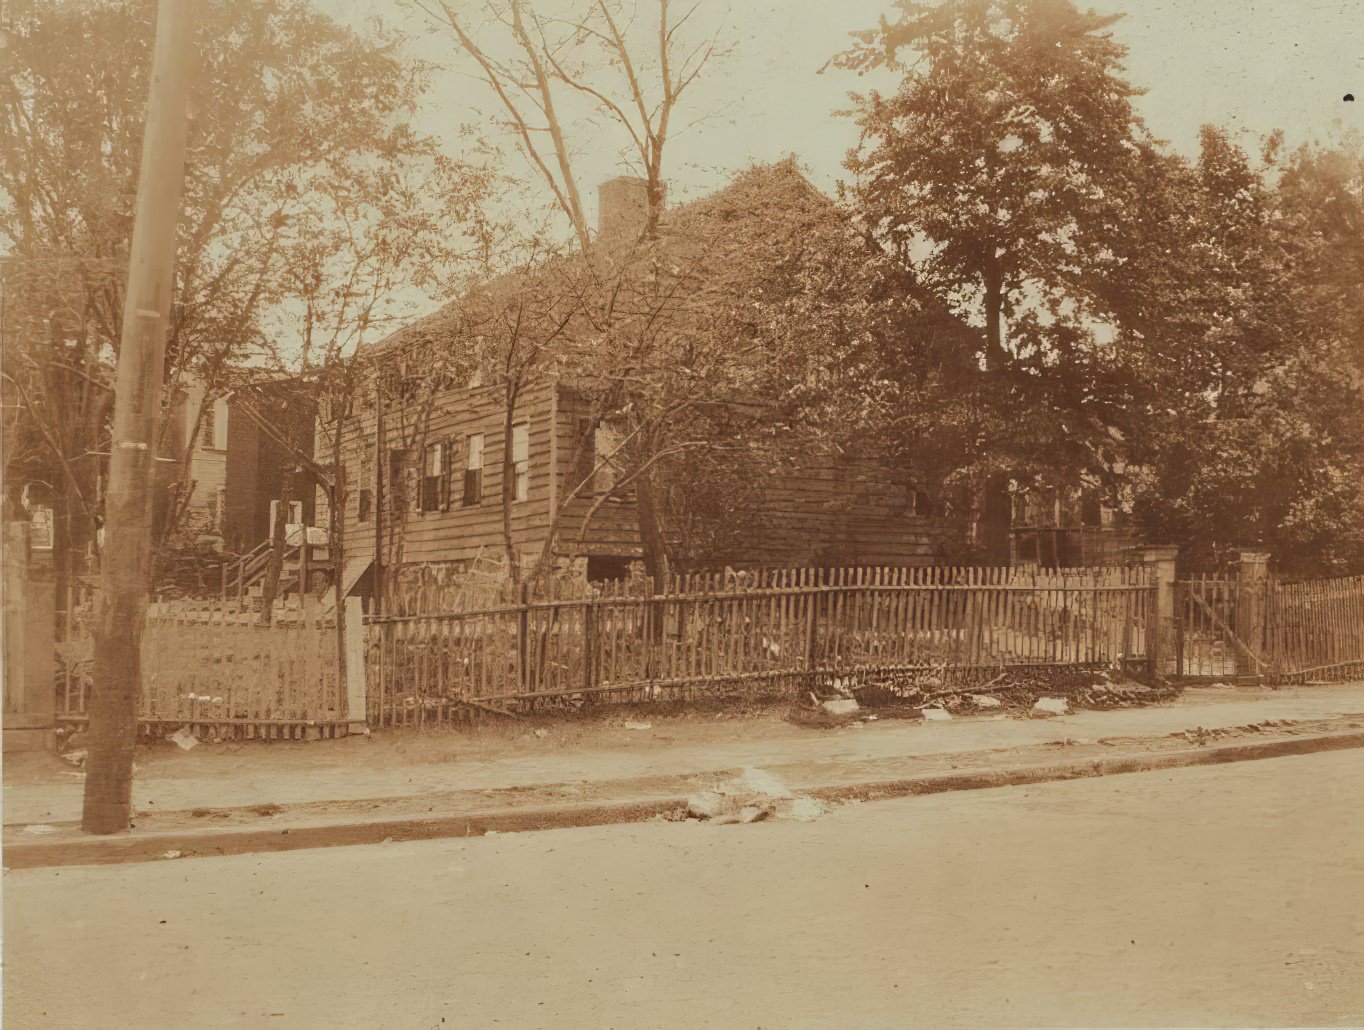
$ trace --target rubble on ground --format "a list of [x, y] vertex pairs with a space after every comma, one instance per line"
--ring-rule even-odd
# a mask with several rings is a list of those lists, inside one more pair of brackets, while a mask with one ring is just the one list
[[1165, 682], [1149, 685], [1125, 678], [1116, 668], [1020, 666], [1004, 669], [994, 674], [977, 672], [954, 685], [946, 668], [929, 677], [920, 672], [835, 676], [807, 691], [787, 712], [788, 721], [811, 728], [830, 729], [858, 725], [868, 721], [901, 718], [939, 720], [991, 711], [997, 717], [1048, 718], [1074, 710], [1136, 707], [1167, 702], [1178, 696], [1183, 687]]
[[709, 822], [718, 825], [751, 823], [772, 818], [811, 821], [825, 812], [825, 806], [816, 799], [794, 793], [769, 773], [759, 769], [747, 768], [739, 776], [690, 796], [685, 809], [678, 818]]
[[844, 715], [853, 713], [859, 710], [859, 703], [854, 698], [837, 698], [822, 702], [823, 709], [831, 715]]
[[200, 743], [188, 726], [183, 726], [168, 738], [168, 739], [179, 747], [184, 750], [191, 750]]
[[1261, 722], [1232, 727], [1217, 727], [1209, 729], [1199, 726], [1171, 733], [1171, 737], [1180, 737], [1201, 747], [1207, 745], [1208, 741], [1223, 737], [1237, 736], [1246, 733], [1260, 733], [1268, 730], [1293, 726], [1298, 721], [1283, 719], [1281, 720], [1265, 720]]

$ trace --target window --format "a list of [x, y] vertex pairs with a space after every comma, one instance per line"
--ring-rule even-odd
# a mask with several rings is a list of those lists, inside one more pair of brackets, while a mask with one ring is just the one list
[[512, 452], [513, 500], [524, 501], [528, 499], [529, 491], [529, 424], [525, 422], [513, 424], [511, 447]]
[[440, 470], [441, 484], [440, 490], [442, 510], [449, 511], [452, 505], [454, 496], [453, 479], [458, 442], [456, 438], [450, 437], [445, 442], [443, 453], [443, 464]]
[[[301, 525], [303, 521], [303, 505], [301, 501], [290, 501], [287, 510], [286, 527]], [[272, 499], [270, 503], [269, 515], [270, 533], [271, 539], [274, 539], [274, 529], [279, 513], [279, 499]]]
[[357, 481], [357, 501], [358, 505], [357, 518], [359, 522], [369, 522], [373, 516], [374, 487], [373, 460], [370, 453], [366, 448], [361, 454], [358, 468]]
[[466, 446], [466, 461], [463, 486], [463, 506], [479, 505], [482, 497], [484, 452], [484, 434], [472, 434], [467, 437]]
[[1080, 525], [1085, 526], [1099, 526], [1103, 523], [1101, 498], [1096, 490], [1086, 490], [1081, 496], [1081, 514]]
[[444, 446], [441, 442], [425, 446], [421, 487], [420, 509], [424, 511], [438, 511], [442, 506], [442, 485], [445, 469]]
[[389, 511], [393, 513], [402, 512], [406, 506], [406, 452], [401, 449], [394, 449], [389, 451], [388, 486], [387, 498]]
[[577, 422], [575, 440], [572, 453], [573, 459], [565, 492], [570, 493], [582, 485], [575, 497], [587, 497], [593, 493], [593, 483], [585, 482], [592, 474], [596, 463], [595, 446], [595, 434], [591, 418], [579, 418]]
[[905, 511], [906, 515], [925, 516], [931, 516], [933, 512], [933, 499], [910, 482], [905, 482]]
[[216, 404], [212, 401], [204, 400], [200, 421], [199, 440], [201, 447], [211, 449], [217, 447], [216, 424]]
[[621, 466], [616, 453], [621, 447], [623, 435], [617, 426], [604, 422], [596, 428], [594, 434], [594, 451], [596, 458], [596, 480], [592, 488], [596, 494], [608, 494], [614, 489]]

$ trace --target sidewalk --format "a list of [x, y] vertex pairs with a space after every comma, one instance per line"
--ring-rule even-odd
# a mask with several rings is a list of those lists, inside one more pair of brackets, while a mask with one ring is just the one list
[[[515, 756], [375, 766], [372, 759], [392, 757], [384, 742], [352, 737], [332, 754], [345, 765], [321, 769], [279, 769], [267, 744], [205, 757], [205, 776], [190, 776], [199, 748], [138, 772], [135, 830], [118, 838], [89, 838], [79, 833], [82, 777], [72, 769], [63, 783], [7, 784], [3, 790], [6, 845], [59, 847], [63, 842], [212, 839], [216, 853], [253, 849], [243, 841], [224, 848], [223, 835], [259, 835], [264, 850], [277, 835], [295, 833], [287, 846], [305, 846], [304, 837], [331, 844], [379, 840], [380, 825], [405, 836], [448, 836], [458, 824], [513, 828], [627, 821], [662, 813], [688, 796], [755, 769], [793, 791], [832, 800], [1051, 779], [1298, 753], [1364, 739], [1364, 684], [1265, 691], [1228, 688], [1191, 691], [1174, 703], [1156, 707], [1080, 712], [1043, 720], [984, 716], [941, 722], [881, 721], [828, 730], [809, 730], [767, 718], [708, 725], [690, 719], [688, 745], [665, 744], [683, 720], [653, 720], [647, 730], [610, 727], [616, 746], [556, 751], [553, 740], [520, 730]], [[459, 743], [461, 733], [425, 734], [428, 741]], [[1198, 727], [1217, 735], [1183, 734]], [[41, 836], [24, 828], [45, 823]], [[759, 739], [731, 739], [750, 730]]]

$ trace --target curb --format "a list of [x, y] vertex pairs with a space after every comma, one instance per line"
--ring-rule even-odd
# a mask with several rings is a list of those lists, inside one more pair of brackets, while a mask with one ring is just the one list
[[[398, 819], [331, 824], [299, 825], [284, 829], [174, 830], [131, 835], [86, 836], [54, 841], [7, 841], [4, 848], [5, 869], [19, 869], [158, 861], [171, 858], [207, 857], [377, 843], [482, 836], [488, 833], [510, 833], [642, 822], [686, 808], [687, 796], [652, 796], [612, 802], [592, 802]], [[1364, 747], [1364, 730], [1243, 744], [1202, 747], [1150, 755], [1117, 756], [1085, 760], [807, 788], [793, 787], [798, 793], [824, 801], [838, 803], [883, 800], [926, 795], [1287, 757]]]

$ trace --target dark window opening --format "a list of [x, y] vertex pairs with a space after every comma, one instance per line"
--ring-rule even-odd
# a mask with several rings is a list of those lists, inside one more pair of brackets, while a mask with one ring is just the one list
[[444, 445], [440, 443], [428, 444], [425, 449], [420, 490], [420, 511], [438, 511], [442, 504], [442, 484], [444, 468]]
[[216, 449], [216, 401], [204, 399], [200, 423], [200, 446], [206, 449]]
[[406, 452], [401, 449], [389, 450], [388, 489], [388, 505], [390, 512], [401, 512], [405, 507], [405, 496]]
[[472, 506], [481, 503], [483, 487], [483, 462], [484, 440], [483, 434], [472, 434], [467, 438], [466, 451], [466, 465], [464, 474], [462, 502], [464, 506]]
[[593, 493], [593, 484], [588, 481], [593, 473], [596, 461], [595, 450], [595, 431], [591, 420], [587, 418], [578, 418], [573, 456], [567, 487], [568, 492], [578, 489], [575, 497], [587, 497]]
[[587, 579], [591, 582], [596, 582], [612, 580], [623, 580], [629, 578], [630, 570], [630, 564], [639, 559], [623, 556], [588, 556], [587, 561]]

